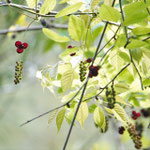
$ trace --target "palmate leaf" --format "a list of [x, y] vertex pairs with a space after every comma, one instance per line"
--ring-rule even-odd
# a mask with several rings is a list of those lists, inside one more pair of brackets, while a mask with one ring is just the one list
[[65, 8], [58, 13], [55, 17], [57, 18], [68, 15], [69, 14], [76, 12], [78, 9], [79, 11], [79, 9], [82, 5], [84, 3], [80, 2], [78, 3], [77, 3], [68, 7]]
[[[84, 103], [81, 103], [79, 110], [77, 114], [77, 118], [76, 118], [79, 122], [82, 128], [83, 128], [84, 123], [88, 116], [88, 107], [86, 102], [82, 102]], [[76, 109], [77, 105], [77, 103], [75, 107]]]
[[69, 69], [62, 74], [61, 81], [61, 85], [63, 92], [65, 92], [71, 88], [74, 77], [74, 70], [71, 68]]
[[56, 118], [57, 131], [59, 132], [61, 128], [61, 126], [63, 122], [65, 116], [66, 110], [66, 108], [64, 108], [60, 110]]
[[32, 8], [36, 6], [36, 1], [38, 4], [39, 0], [26, 0], [27, 4], [30, 8]]
[[94, 121], [96, 125], [98, 125], [104, 132], [105, 126], [105, 116], [103, 110], [99, 107], [97, 107], [94, 111]]
[[69, 38], [65, 36], [61, 36], [55, 32], [49, 29], [45, 28], [43, 28], [43, 33], [49, 38], [54, 41], [62, 43], [67, 42], [71, 41], [70, 40]]
[[54, 9], [56, 5], [56, 0], [45, 0], [40, 10], [40, 14], [44, 14], [43, 15], [48, 13]]

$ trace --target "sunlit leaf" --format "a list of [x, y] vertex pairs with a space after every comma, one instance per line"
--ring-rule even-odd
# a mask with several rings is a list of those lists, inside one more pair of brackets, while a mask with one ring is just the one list
[[121, 18], [119, 11], [116, 9], [110, 6], [108, 6], [104, 4], [103, 4], [99, 10], [99, 14], [100, 18], [104, 20], [118, 22], [116, 21], [120, 20], [120, 16]]
[[73, 40], [78, 41], [82, 41], [80, 40], [85, 38], [85, 25], [84, 20], [81, 19], [81, 18], [74, 15], [72, 15], [71, 17], [70, 15], [69, 22], [69, 27], [68, 28], [69, 34]]
[[57, 113], [58, 109], [55, 110], [51, 112], [50, 113], [49, 119], [48, 120], [48, 124], [50, 124], [55, 117]]
[[[26, 0], [27, 4], [30, 8], [33, 8], [34, 7], [38, 4], [39, 0]], [[36, 3], [37, 1], [37, 4]]]
[[118, 119], [116, 120], [122, 121], [120, 122], [127, 123], [128, 122], [128, 118], [126, 113], [124, 109], [118, 104], [115, 104], [115, 107], [113, 109], [114, 116]]
[[133, 34], [138, 35], [142, 35], [150, 33], [150, 27], [140, 26], [142, 27], [137, 27], [132, 30]]
[[84, 3], [80, 2], [78, 3], [77, 3], [73, 5], [67, 7], [60, 11], [55, 17], [57, 18], [68, 15], [69, 14], [76, 12], [78, 9], [79, 11], [79, 9], [82, 5]]
[[65, 116], [66, 108], [62, 108], [59, 112], [56, 119], [56, 122], [58, 133], [60, 129], [63, 122]]
[[[88, 107], [86, 102], [82, 102], [84, 103], [81, 103], [79, 110], [77, 114], [77, 117], [76, 118], [79, 122], [82, 128], [83, 128], [84, 123], [88, 116]], [[77, 104], [76, 103], [76, 105], [77, 105]], [[75, 106], [75, 108], [76, 108], [76, 107]]]
[[105, 116], [103, 110], [99, 107], [97, 107], [94, 111], [94, 120], [95, 124], [99, 126], [101, 129], [102, 127], [103, 132], [105, 128]]
[[61, 43], [62, 41], [62, 43], [67, 42], [71, 41], [70, 40], [69, 38], [65, 36], [61, 36], [55, 32], [49, 29], [45, 28], [43, 28], [43, 33], [49, 38], [54, 41], [59, 42]]
[[56, 4], [56, 0], [45, 0], [41, 8], [39, 13], [42, 14], [46, 14], [53, 10]]
[[93, 9], [102, 1], [100, 0], [92, 0], [91, 5], [91, 10], [95, 10]]
[[72, 69], [70, 69], [68, 70], [62, 74], [61, 82], [61, 86], [64, 92], [65, 92], [71, 88], [73, 79], [74, 77], [74, 70]]

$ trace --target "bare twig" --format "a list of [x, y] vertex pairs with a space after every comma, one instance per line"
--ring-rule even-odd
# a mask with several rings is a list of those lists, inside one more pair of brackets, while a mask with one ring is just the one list
[[[27, 31], [31, 31], [40, 30], [44, 28], [51, 28], [62, 29], [66, 29], [69, 27], [67, 25], [59, 24], [52, 24], [50, 25], [49, 25], [45, 27], [44, 27], [41, 25], [33, 26], [29, 27]], [[0, 30], [0, 34], [6, 34], [10, 32], [21, 32], [26, 31], [27, 27], [18, 27], [15, 29], [6, 29]]]

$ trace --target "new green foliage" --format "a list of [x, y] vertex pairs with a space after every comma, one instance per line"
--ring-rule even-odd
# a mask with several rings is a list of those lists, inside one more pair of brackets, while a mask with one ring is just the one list
[[84, 40], [86, 31], [85, 23], [83, 19], [74, 15], [73, 15], [69, 17], [69, 25], [68, 30], [69, 34], [73, 40], [78, 41]]
[[45, 14], [49, 13], [51, 11], [55, 8], [56, 4], [56, 0], [45, 0], [41, 8], [39, 13], [44, 15]]
[[78, 2], [80, 3], [77, 3], [73, 5], [67, 7], [60, 11], [55, 17], [57, 18], [68, 15], [69, 14], [76, 12], [78, 10], [79, 10], [83, 3], [82, 2]]

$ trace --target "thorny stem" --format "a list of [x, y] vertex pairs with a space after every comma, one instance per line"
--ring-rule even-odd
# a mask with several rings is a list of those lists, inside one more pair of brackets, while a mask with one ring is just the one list
[[[137, 70], [137, 66], [136, 66], [134, 61], [133, 60], [131, 52], [131, 51], [129, 48], [130, 59], [138, 74], [140, 81], [141, 85], [141, 89], [144, 90], [143, 85], [142, 78], [138, 69]], [[124, 28], [127, 42], [126, 45], [126, 47], [129, 42], [129, 40], [127, 31], [127, 27], [125, 25]], [[122, 4], [121, 0], [119, 0], [120, 9], [121, 11], [122, 19], [124, 22], [124, 16], [122, 8]]]

